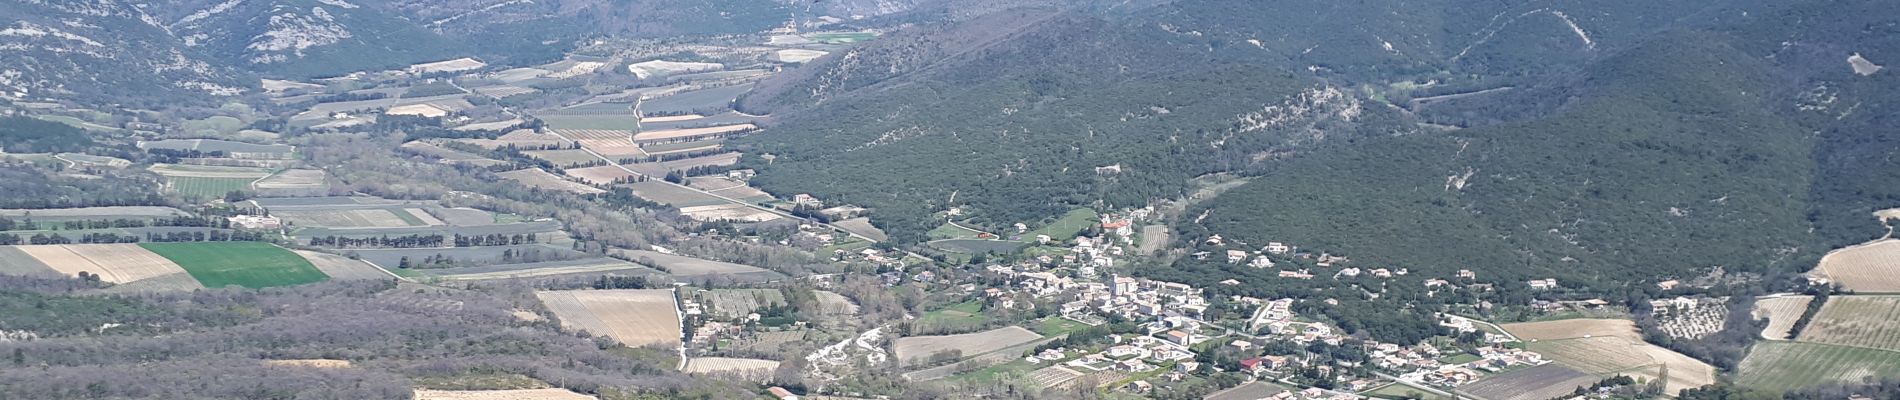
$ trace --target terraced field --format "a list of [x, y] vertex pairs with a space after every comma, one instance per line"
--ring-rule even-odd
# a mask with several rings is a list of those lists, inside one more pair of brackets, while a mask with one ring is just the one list
[[1737, 368], [1736, 382], [1747, 387], [1769, 390], [1784, 391], [1832, 382], [1860, 383], [1863, 378], [1900, 376], [1900, 352], [1895, 352], [1836, 345], [1795, 342], [1758, 342]]

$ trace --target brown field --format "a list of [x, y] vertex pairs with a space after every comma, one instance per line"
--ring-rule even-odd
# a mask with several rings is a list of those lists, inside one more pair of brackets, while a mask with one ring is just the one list
[[293, 359], [291, 360], [263, 360], [264, 365], [268, 367], [288, 367], [311, 368], [346, 368], [354, 366], [349, 360], [323, 359]]
[[1573, 393], [1575, 387], [1592, 385], [1601, 378], [1557, 364], [1545, 364], [1539, 366], [1492, 376], [1459, 388], [1459, 391], [1487, 400], [1541, 400], [1562, 398]]
[[600, 185], [611, 184], [617, 179], [635, 176], [635, 174], [627, 171], [616, 165], [603, 165], [594, 167], [564, 169], [565, 174], [582, 180], [590, 184], [595, 184]]
[[296, 225], [303, 226], [346, 228], [369, 227], [405, 227], [413, 225], [386, 209], [356, 209], [354, 210], [298, 210], [276, 211], [271, 214]]
[[1668, 393], [1674, 393], [1683, 388], [1696, 387], [1715, 383], [1715, 369], [1710, 365], [1673, 351], [1644, 342], [1639, 339], [1619, 336], [1595, 336], [1587, 338], [1546, 340], [1527, 344], [1527, 349], [1542, 354], [1546, 358], [1577, 370], [1603, 377], [1618, 374], [1622, 374], [1656, 380], [1663, 365], [1668, 365], [1669, 376]]
[[87, 244], [83, 245], [51, 245], [17, 246], [17, 248], [64, 275], [75, 276], [82, 271], [99, 275], [102, 281], [117, 283], [126, 283], [173, 274], [185, 274], [184, 270], [176, 264], [135, 244]]
[[691, 374], [734, 374], [749, 380], [767, 380], [779, 366], [779, 361], [755, 359], [712, 357], [696, 357], [688, 360], [682, 367], [682, 371]]
[[1637, 330], [1633, 321], [1622, 319], [1570, 319], [1553, 321], [1505, 324], [1501, 327], [1523, 340], [1530, 341], [1591, 337], [1614, 336], [1640, 340], [1641, 335]]
[[597, 397], [582, 394], [563, 389], [549, 389], [482, 390], [478, 391], [450, 391], [417, 389], [414, 393], [414, 400], [598, 400]]
[[333, 280], [374, 280], [393, 279], [394, 277], [385, 271], [361, 260], [355, 260], [339, 255], [303, 250], [291, 250], [310, 262], [318, 269]]
[[860, 217], [834, 222], [834, 225], [847, 231], [868, 237], [875, 240], [882, 241], [888, 240], [888, 236], [885, 232], [871, 224], [867, 217]]
[[1782, 296], [1784, 297], [1762, 298], [1757, 300], [1752, 315], [1756, 318], [1765, 318], [1769, 321], [1760, 334], [1763, 339], [1776, 340], [1786, 340], [1795, 322], [1802, 315], [1813, 298], [1812, 296]]
[[682, 114], [684, 115], [662, 116], [643, 116], [641, 119], [642, 122], [674, 122], [691, 120], [705, 118], [705, 116], [696, 114]]
[[621, 289], [614, 290], [537, 291], [536, 296], [559, 318], [562, 328], [585, 331], [610, 338], [630, 347], [653, 345], [678, 346], [683, 335], [673, 289]]
[[1821, 259], [1814, 273], [1841, 285], [1846, 289], [1860, 293], [1900, 293], [1900, 239], [1883, 239], [1839, 249], [1829, 253]]
[[894, 340], [893, 345], [894, 354], [900, 364], [909, 365], [917, 364], [928, 360], [931, 355], [940, 351], [957, 350], [966, 358], [994, 351], [1041, 338], [1042, 336], [1019, 326], [1010, 326], [982, 332], [955, 335], [903, 337]]
[[603, 193], [607, 191], [580, 183], [566, 180], [538, 168], [527, 169], [498, 173], [498, 176], [519, 182], [527, 186], [544, 190], [565, 191], [581, 194], [592, 194]]
[[704, 137], [709, 137], [758, 128], [752, 124], [739, 124], [737, 125], [729, 125], [698, 128], [643, 131], [633, 136], [632, 140], [641, 142], [652, 141], [693, 140]]
[[323, 187], [326, 175], [324, 171], [312, 169], [288, 169], [256, 182], [254, 187], [258, 189], [298, 189]]
[[1831, 297], [1800, 334], [1799, 341], [1821, 343], [1878, 349], [1900, 351], [1900, 296], [1855, 296], [1841, 295]]

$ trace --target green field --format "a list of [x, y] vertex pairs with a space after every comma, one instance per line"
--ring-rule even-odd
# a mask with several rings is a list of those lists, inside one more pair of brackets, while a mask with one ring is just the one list
[[1445, 397], [1430, 393], [1420, 389], [1400, 384], [1393, 384], [1378, 388], [1360, 394], [1370, 397], [1391, 399], [1406, 398], [1416, 398], [1426, 400], [1436, 400], [1445, 399]]
[[866, 41], [876, 38], [878, 34], [874, 32], [831, 32], [827, 33], [814, 33], [806, 36], [809, 39], [827, 44], [845, 44]]
[[1033, 242], [1038, 235], [1049, 235], [1054, 242], [1065, 242], [1074, 238], [1079, 231], [1099, 223], [1099, 216], [1093, 209], [1079, 208], [1068, 212], [1056, 220], [1040, 228], [1032, 230], [1022, 236], [1024, 240]]
[[978, 232], [958, 227], [949, 223], [945, 223], [927, 232], [927, 237], [934, 240], [939, 239], [973, 239], [977, 238]]
[[233, 191], [249, 191], [251, 183], [258, 179], [252, 178], [217, 178], [195, 177], [166, 177], [169, 189], [174, 192], [186, 196], [192, 196], [204, 198], [220, 198]]
[[140, 246], [176, 263], [206, 287], [217, 288], [233, 285], [249, 288], [258, 288], [295, 285], [322, 281], [329, 278], [303, 258], [289, 251], [271, 244], [258, 242], [197, 242], [193, 243], [144, 243]]
[[1033, 326], [1029, 326], [1033, 331], [1046, 336], [1052, 336], [1069, 333], [1087, 327], [1087, 325], [1071, 320], [1056, 316], [1052, 316], [1044, 319]]
[[1767, 390], [1786, 391], [1831, 382], [1859, 383], [1863, 377], [1884, 377], [1900, 375], [1900, 352], [1887, 351], [1847, 346], [1800, 342], [1764, 341], [1756, 344], [1737, 369], [1736, 382], [1744, 386]]
[[972, 300], [967, 302], [952, 304], [936, 310], [925, 312], [923, 316], [912, 324], [917, 327], [923, 329], [936, 329], [952, 331], [965, 331], [982, 325], [990, 319], [982, 313], [982, 305], [981, 300]]

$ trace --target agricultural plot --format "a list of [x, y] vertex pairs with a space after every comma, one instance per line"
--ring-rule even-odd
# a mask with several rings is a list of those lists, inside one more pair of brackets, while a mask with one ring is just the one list
[[561, 146], [570, 142], [555, 135], [536, 133], [531, 130], [522, 129], [510, 132], [494, 139], [452, 139], [451, 141], [465, 143], [492, 150], [507, 147], [512, 147], [523, 150], [552, 148]]
[[694, 177], [687, 180], [688, 186], [721, 196], [757, 204], [775, 200], [770, 194], [749, 185], [745, 182], [733, 180], [723, 177]]
[[500, 177], [516, 181], [532, 188], [553, 191], [563, 191], [580, 194], [594, 194], [603, 193], [607, 191], [580, 183], [569, 181], [538, 168], [530, 168], [520, 170], [498, 173]]
[[1822, 258], [1814, 272], [1831, 280], [1849, 290], [1859, 293], [1900, 293], [1900, 239], [1884, 239], [1832, 251]]
[[1787, 339], [1796, 321], [1805, 311], [1809, 303], [1813, 300], [1813, 296], [1782, 296], [1784, 297], [1762, 298], [1757, 300], [1752, 313], [1753, 317], [1769, 319], [1769, 321], [1760, 334], [1763, 339], [1776, 340], [1783, 340]]
[[721, 317], [732, 318], [742, 317], [763, 308], [774, 306], [782, 306], [786, 304], [783, 293], [776, 289], [713, 289], [700, 292], [713, 315]]
[[1640, 334], [1637, 330], [1633, 321], [1622, 319], [1570, 319], [1564, 320], [1538, 322], [1503, 324], [1503, 328], [1523, 340], [1532, 341], [1611, 336], [1640, 340]]
[[631, 189], [634, 195], [646, 200], [679, 208], [699, 206], [730, 204], [726, 200], [710, 195], [663, 182], [649, 181], [618, 185]]
[[222, 197], [232, 192], [239, 192], [252, 190], [251, 185], [257, 179], [253, 178], [215, 178], [193, 177], [170, 177], [166, 179], [165, 188], [170, 191], [183, 195], [204, 198], [215, 198]]
[[684, 118], [684, 116], [647, 117], [641, 120], [641, 129], [654, 130], [679, 129], [721, 125], [754, 124], [763, 121], [763, 117], [747, 115], [733, 111], [728, 111], [722, 113], [696, 118]]
[[1568, 397], [1577, 387], [1592, 385], [1601, 378], [1557, 364], [1545, 364], [1538, 366], [1497, 375], [1460, 387], [1458, 390], [1486, 400], [1542, 400]]
[[131, 161], [119, 158], [75, 153], [62, 153], [53, 156], [54, 158], [74, 164], [76, 166], [89, 166], [115, 168], [122, 168], [132, 165]]
[[679, 209], [681, 214], [701, 221], [765, 222], [780, 219], [779, 215], [742, 204], [732, 203], [724, 203], [712, 205], [683, 207]]
[[724, 138], [694, 141], [651, 144], [643, 145], [640, 150], [650, 155], [664, 155], [684, 153], [702, 152], [715, 151], [723, 148]]
[[617, 290], [539, 291], [535, 294], [555, 315], [564, 329], [585, 331], [610, 338], [630, 347], [638, 347], [650, 345], [676, 346], [680, 344], [682, 330], [673, 289], [622, 289]]
[[555, 246], [535, 244], [525, 245], [441, 248], [375, 249], [357, 249], [343, 250], [344, 254], [355, 254], [357, 258], [385, 268], [396, 268], [404, 257], [416, 262], [428, 257], [447, 258], [460, 262], [489, 265], [507, 263], [503, 259], [504, 253], [537, 253], [544, 256], [575, 259], [586, 258], [584, 254], [563, 246]]
[[751, 266], [733, 263], [715, 261], [685, 256], [666, 254], [644, 250], [614, 250], [618, 255], [644, 265], [656, 268], [677, 278], [700, 280], [723, 276], [740, 281], [766, 281], [786, 278], [783, 274]]
[[17, 246], [0, 246], [0, 275], [44, 277], [61, 277], [61, 273], [53, 268], [41, 262], [32, 255], [22, 250]]
[[521, 95], [531, 94], [540, 92], [538, 89], [527, 87], [504, 85], [492, 86], [473, 88], [476, 93], [498, 99]]
[[703, 156], [663, 162], [650, 162], [627, 164], [628, 168], [645, 175], [658, 177], [663, 176], [672, 171], [685, 171], [696, 167], [727, 166], [736, 164], [740, 158], [740, 152], [729, 152], [715, 155]]
[[569, 176], [577, 178], [590, 184], [603, 185], [612, 184], [618, 179], [637, 176], [633, 173], [625, 170], [618, 166], [612, 165], [603, 165], [594, 167], [565, 169], [563, 172]]
[[1070, 211], [1053, 221], [1037, 229], [1032, 230], [1022, 235], [1025, 240], [1032, 240], [1039, 235], [1048, 235], [1056, 242], [1066, 242], [1072, 239], [1082, 230], [1099, 224], [1099, 215], [1093, 209], [1079, 208]]
[[901, 365], [916, 365], [927, 361], [934, 354], [944, 351], [958, 351], [964, 357], [972, 357], [1043, 338], [1041, 334], [1016, 326], [1010, 326], [982, 332], [955, 335], [903, 337], [894, 340], [893, 347], [894, 354]]
[[662, 60], [652, 60], [631, 64], [627, 66], [628, 71], [640, 79], [644, 79], [668, 76], [689, 73], [720, 70], [725, 68], [723, 64], [698, 62], [681, 62]]
[[538, 150], [522, 151], [523, 154], [539, 160], [543, 160], [563, 168], [567, 168], [588, 163], [599, 161], [600, 159], [587, 151], [579, 149], [563, 149], [561, 150]]
[[422, 141], [413, 141], [402, 144], [401, 149], [417, 154], [436, 159], [443, 163], [450, 164], [462, 164], [485, 167], [495, 165], [507, 164], [503, 161], [490, 159], [473, 154], [440, 146], [436, 144]]
[[413, 217], [405, 218], [398, 214], [402, 209], [371, 208], [367, 209], [304, 210], [273, 211], [272, 214], [288, 222], [298, 226], [315, 227], [348, 228], [379, 227], [404, 227], [421, 225], [418, 220], [412, 223]]
[[476, 267], [418, 270], [426, 274], [445, 280], [486, 280], [542, 277], [572, 274], [612, 272], [621, 275], [657, 275], [659, 272], [625, 261], [608, 258], [588, 258], [582, 259], [516, 264], [508, 264]]
[[324, 181], [327, 175], [324, 171], [315, 169], [287, 169], [256, 182], [255, 188], [259, 190], [284, 190], [321, 189], [325, 187]]
[[362, 261], [338, 255], [304, 250], [292, 250], [295, 254], [309, 262], [317, 269], [332, 280], [380, 280], [394, 278], [388, 272]]
[[657, 143], [695, 141], [720, 138], [740, 132], [758, 129], [757, 125], [749, 124], [726, 125], [695, 128], [669, 129], [650, 129], [642, 131], [632, 136], [632, 141], [643, 143]]
[[1029, 374], [1026, 379], [1037, 387], [1046, 388], [1054, 387], [1068, 383], [1085, 375], [1083, 373], [1061, 366], [1053, 366], [1037, 370]]
[[326, 369], [335, 368], [348, 368], [354, 366], [349, 360], [329, 359], [289, 359], [287, 360], [264, 360], [263, 364], [267, 367], [317, 368], [322, 368]]
[[1776, 391], [1788, 391], [1826, 383], [1862, 383], [1864, 378], [1900, 376], [1900, 353], [1837, 345], [1795, 342], [1760, 342], [1755, 345], [1737, 368], [1735, 382], [1746, 387]]
[[1900, 351], [1900, 296], [1844, 296], [1832, 296], [1800, 334], [1799, 340], [1806, 342], [1832, 344], [1896, 351]]
[[615, 114], [537, 114], [536, 117], [544, 122], [549, 129], [580, 129], [633, 131], [639, 127], [639, 118], [630, 111]]
[[483, 390], [475, 391], [451, 391], [418, 389], [414, 391], [414, 400], [599, 400], [594, 396], [586, 395], [563, 389], [548, 388], [544, 389]]
[[330, 278], [308, 260], [288, 250], [267, 243], [253, 242], [198, 242], [194, 243], [146, 243], [138, 245], [175, 263], [207, 287], [218, 288], [233, 285], [252, 289], [269, 287], [288, 286], [318, 282]]
[[497, 218], [493, 213], [473, 208], [429, 208], [424, 209], [446, 224], [457, 226], [475, 226], [495, 224]]
[[0, 217], [15, 219], [30, 218], [37, 221], [58, 221], [112, 219], [152, 219], [191, 215], [177, 208], [156, 206], [113, 206], [105, 207], [43, 209], [0, 209]]
[[743, 84], [683, 92], [647, 100], [640, 105], [642, 113], [668, 114], [689, 113], [703, 110], [716, 109], [727, 109], [737, 98], [751, 89], [751, 85]]
[[557, 135], [580, 143], [586, 147], [604, 153], [624, 153], [628, 152], [627, 148], [634, 148], [632, 152], [637, 153], [638, 146], [633, 141], [634, 132], [626, 130], [579, 129], [557, 129], [552, 132]]
[[1529, 350], [1543, 354], [1546, 358], [1583, 372], [1605, 377], [1616, 374], [1621, 374], [1657, 380], [1663, 365], [1668, 365], [1669, 381], [1666, 392], [1673, 393], [1684, 388], [1697, 387], [1715, 383], [1715, 372], [1712, 366], [1684, 355], [1644, 342], [1639, 339], [1615, 336], [1595, 336], [1586, 338], [1544, 340], [1527, 344]]
[[1229, 389], [1213, 393], [1202, 400], [1253, 400], [1266, 399], [1286, 391], [1286, 389], [1264, 381], [1255, 381]]
[[682, 371], [691, 374], [699, 375], [718, 374], [735, 375], [750, 381], [762, 381], [769, 378], [780, 365], [779, 361], [755, 359], [713, 357], [695, 357], [687, 360], [683, 366]]
[[972, 254], [993, 253], [1002, 254], [1011, 253], [1028, 245], [1022, 242], [999, 240], [973, 239], [948, 239], [926, 242], [931, 246], [949, 252], [964, 254]]
[[166, 140], [148, 141], [137, 143], [138, 147], [145, 150], [160, 149], [183, 151], [196, 151], [208, 153], [221, 152], [234, 158], [254, 158], [258, 156], [268, 156], [287, 157], [294, 152], [295, 147], [290, 145], [262, 144], [257, 144], [214, 139], [168, 139]]
[[81, 245], [48, 245], [14, 246], [14, 249], [37, 260], [40, 265], [44, 265], [64, 276], [76, 276], [83, 272], [99, 276], [101, 281], [122, 284], [186, 272], [178, 263], [147, 250], [136, 244], [85, 244]]
[[834, 222], [833, 225], [852, 233], [867, 237], [879, 241], [884, 241], [888, 240], [888, 236], [885, 232], [871, 224], [867, 217], [860, 217]]
[[764, 69], [745, 69], [742, 70], [703, 72], [678, 75], [668, 77], [667, 81], [673, 83], [688, 83], [747, 80], [757, 78], [763, 78], [773, 75], [771, 71]]

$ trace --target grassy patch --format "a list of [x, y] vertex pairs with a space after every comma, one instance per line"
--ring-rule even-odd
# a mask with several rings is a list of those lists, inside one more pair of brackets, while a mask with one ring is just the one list
[[1482, 360], [1483, 358], [1479, 356], [1467, 353], [1460, 353], [1439, 359], [1442, 362], [1452, 364], [1462, 364]]
[[1363, 395], [1379, 398], [1393, 399], [1408, 398], [1415, 398], [1423, 400], [1438, 400], [1446, 398], [1420, 389], [1400, 384], [1390, 384], [1373, 390], [1361, 393]]
[[206, 287], [215, 288], [235, 285], [247, 288], [258, 288], [304, 284], [322, 281], [329, 278], [305, 259], [289, 251], [271, 244], [256, 242], [199, 242], [195, 243], [144, 243], [139, 245], [178, 264]]
[[979, 299], [966, 302], [954, 304], [935, 310], [927, 312], [912, 325], [920, 328], [927, 327], [933, 332], [954, 331], [963, 331], [981, 326], [987, 322], [989, 318], [982, 313], [982, 305]]
[[1051, 316], [1044, 319], [1030, 328], [1040, 334], [1047, 336], [1053, 336], [1073, 332], [1087, 327], [1087, 325], [1074, 321], [1058, 317]]
[[941, 239], [973, 239], [977, 238], [978, 232], [973, 231], [956, 226], [949, 223], [946, 223], [925, 233], [927, 237], [934, 240]]
[[1023, 235], [1023, 239], [1033, 241], [1037, 235], [1049, 235], [1054, 242], [1065, 242], [1072, 239], [1082, 230], [1098, 223], [1099, 215], [1093, 209], [1079, 208], [1071, 210], [1052, 222], [1040, 228], [1030, 231]]

